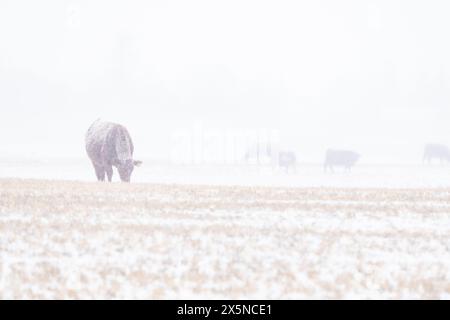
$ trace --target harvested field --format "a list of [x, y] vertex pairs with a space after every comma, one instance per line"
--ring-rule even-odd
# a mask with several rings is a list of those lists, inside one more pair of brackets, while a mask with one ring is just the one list
[[111, 184], [34, 180], [0, 179], [0, 298], [207, 298], [314, 298], [450, 298], [450, 188], [427, 189], [303, 188], [166, 185], [148, 184]]

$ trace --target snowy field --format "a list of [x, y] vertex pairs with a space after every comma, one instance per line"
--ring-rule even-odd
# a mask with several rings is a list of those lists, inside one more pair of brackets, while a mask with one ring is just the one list
[[[302, 187], [389, 188], [437, 188], [450, 187], [450, 165], [438, 165], [406, 164], [402, 165], [360, 164], [354, 167], [351, 174], [345, 173], [338, 169], [333, 173], [325, 173], [321, 164], [298, 164], [296, 171], [291, 170], [287, 175], [283, 169], [267, 166], [245, 165], [226, 166], [222, 165], [173, 165], [157, 163], [151, 160], [144, 160], [144, 164], [134, 171], [131, 182], [159, 184], [184, 184], [230, 186], [238, 185], [245, 186]], [[41, 161], [28, 161], [13, 159], [8, 161], [0, 159], [0, 178], [12, 178], [58, 180], [70, 180], [91, 182], [96, 180], [92, 166], [86, 156], [86, 159], [71, 159], [63, 160], [57, 159]], [[116, 169], [112, 180], [119, 181]]]
[[[391, 176], [362, 168], [351, 175], [337, 174], [324, 177], [318, 168], [315, 174], [302, 174], [302, 169], [295, 175], [254, 172], [232, 178], [220, 177], [209, 186], [195, 180], [199, 185], [189, 185], [189, 176], [168, 176], [166, 183], [109, 184], [42, 180], [0, 179], [0, 298], [273, 298], [450, 298], [450, 193], [448, 168], [434, 167], [419, 170], [413, 176], [407, 174], [408, 168], [400, 170], [389, 168]], [[280, 186], [256, 187], [262, 180], [274, 185], [295, 185], [289, 188]], [[241, 179], [254, 186], [225, 186]], [[179, 184], [170, 184], [172, 178]]]

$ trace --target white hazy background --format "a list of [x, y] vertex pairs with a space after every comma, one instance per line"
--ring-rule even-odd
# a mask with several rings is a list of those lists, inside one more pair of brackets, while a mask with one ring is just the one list
[[208, 128], [224, 129], [237, 128], [279, 130], [284, 148], [296, 150], [300, 161], [321, 162], [328, 147], [353, 149], [364, 155], [360, 162], [420, 163], [424, 144], [428, 142], [450, 144], [450, 41], [448, 41], [450, 1], [375, 0], [267, 1], [234, 0], [220, 1], [47, 1], [1, 0], [0, 8], [0, 158], [85, 157], [84, 135], [89, 125], [99, 117], [127, 125], [135, 141], [137, 157], [167, 159], [171, 148], [171, 135], [178, 130], [193, 127], [197, 122]]

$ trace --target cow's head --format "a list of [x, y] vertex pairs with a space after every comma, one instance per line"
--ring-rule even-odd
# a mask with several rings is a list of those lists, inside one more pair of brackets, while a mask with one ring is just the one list
[[131, 178], [131, 175], [133, 171], [136, 166], [139, 166], [143, 163], [140, 161], [138, 161], [130, 159], [129, 160], [121, 161], [117, 166], [121, 181], [129, 183]]

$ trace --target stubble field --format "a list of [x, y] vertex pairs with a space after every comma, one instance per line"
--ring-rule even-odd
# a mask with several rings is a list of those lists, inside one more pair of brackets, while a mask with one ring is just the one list
[[166, 185], [146, 184], [111, 184], [34, 180], [0, 179], [0, 298], [159, 298], [266, 298], [270, 299], [287, 298], [450, 298], [450, 188], [427, 189], [303, 188]]

